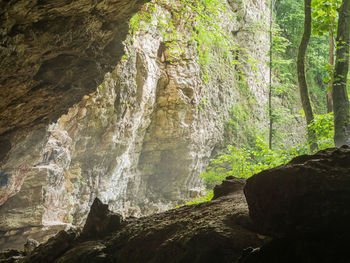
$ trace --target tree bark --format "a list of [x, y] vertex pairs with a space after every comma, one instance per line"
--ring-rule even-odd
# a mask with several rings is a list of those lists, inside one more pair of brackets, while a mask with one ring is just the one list
[[[334, 50], [335, 46], [334, 41], [334, 36], [333, 29], [331, 29], [329, 33], [329, 65], [330, 65], [332, 69], [334, 68]], [[328, 85], [327, 96], [327, 113], [333, 112], [333, 100], [332, 91], [333, 81], [334, 80], [330, 79]], [[332, 71], [333, 74], [333, 70]]]
[[[297, 70], [299, 87], [302, 105], [304, 111], [307, 124], [308, 125], [313, 121], [314, 117], [309, 97], [308, 88], [306, 80], [305, 65], [305, 59], [307, 47], [310, 39], [311, 33], [311, 0], [304, 0], [304, 10], [305, 14], [304, 23], [304, 30], [302, 38], [299, 47], [297, 61]], [[310, 148], [313, 153], [317, 148], [316, 139], [316, 135], [314, 131], [307, 129], [307, 134], [309, 142], [311, 142]]]
[[336, 55], [335, 70], [334, 74], [333, 91], [334, 122], [335, 129], [334, 140], [336, 146], [339, 147], [345, 144], [350, 146], [350, 125], [349, 102], [346, 86], [347, 78], [349, 67], [349, 56], [350, 34], [350, 0], [343, 0], [342, 4], [339, 11], [339, 15], [337, 35], [336, 44], [337, 42]]

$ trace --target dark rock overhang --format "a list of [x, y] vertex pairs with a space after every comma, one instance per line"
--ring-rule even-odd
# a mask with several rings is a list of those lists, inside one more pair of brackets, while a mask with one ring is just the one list
[[25, 134], [29, 131], [55, 121], [70, 107], [85, 95], [95, 90], [97, 86], [102, 80], [105, 73], [113, 69], [123, 54], [122, 42], [128, 33], [128, 22], [132, 15], [139, 10], [147, 0], [43, 0], [30, 1], [6, 0], [0, 2], [0, 132], [0, 162], [11, 148], [14, 138], [14, 134], [20, 135]]

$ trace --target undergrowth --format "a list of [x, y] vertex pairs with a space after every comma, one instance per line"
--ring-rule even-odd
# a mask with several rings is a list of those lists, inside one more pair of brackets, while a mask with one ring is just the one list
[[[210, 166], [199, 176], [203, 179], [207, 189], [206, 195], [195, 199], [185, 204], [188, 205], [200, 203], [208, 201], [213, 197], [213, 189], [215, 185], [221, 184], [226, 177], [231, 176], [238, 178], [248, 178], [264, 170], [279, 166], [287, 163], [293, 158], [303, 154], [311, 154], [310, 150], [310, 146], [313, 142], [310, 141], [287, 148], [282, 148], [274, 150], [269, 149], [268, 144], [263, 139], [258, 137], [254, 146], [250, 148], [240, 147], [229, 145], [227, 148], [225, 153], [210, 161]], [[334, 119], [332, 113], [321, 115], [316, 115], [314, 121], [307, 127], [316, 132], [317, 138], [318, 150], [334, 147], [333, 137], [334, 133]]]

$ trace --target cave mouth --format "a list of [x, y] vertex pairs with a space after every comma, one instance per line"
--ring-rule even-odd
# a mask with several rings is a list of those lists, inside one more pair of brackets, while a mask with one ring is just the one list
[[[50, 242], [54, 243], [52, 261], [67, 252], [67, 257], [103, 258], [107, 255], [116, 261], [128, 257], [129, 262], [143, 262], [147, 256], [151, 262], [163, 262], [172, 254], [174, 262], [190, 262], [194, 254], [196, 262], [215, 261], [213, 254], [217, 253], [219, 262], [232, 262], [240, 257], [244, 248], [255, 247], [245, 251], [248, 262], [258, 256], [270, 258], [270, 248], [288, 252], [288, 245], [293, 250], [314, 253], [313, 241], [318, 248], [324, 246], [323, 239], [318, 243], [316, 232], [326, 231], [331, 240], [340, 241], [326, 230], [331, 221], [345, 229], [344, 218], [348, 219], [346, 208], [338, 205], [348, 203], [348, 188], [337, 185], [348, 180], [328, 178], [331, 163], [346, 170], [348, 148], [333, 149], [334, 118], [331, 113], [325, 114], [324, 92], [327, 86], [318, 77], [328, 75], [315, 61], [327, 61], [327, 40], [314, 35], [310, 45], [315, 52], [305, 61], [315, 69], [307, 74], [316, 114], [313, 127], [320, 152], [313, 155], [307, 137], [305, 120], [299, 114], [302, 107], [297, 94], [297, 80], [291, 72], [296, 57], [297, 37], [288, 35], [295, 28], [280, 17], [303, 17], [303, 7], [286, 0], [271, 1], [277, 8], [269, 10], [266, 1], [241, 0], [183, 1], [134, 0], [78, 1], [46, 1], [30, 2], [6, 1], [0, 4], [1, 37], [0, 50], [0, 85], [2, 90], [0, 104], [0, 251], [9, 248], [22, 249], [25, 242], [33, 239], [42, 242], [59, 232]], [[44, 249], [25, 251], [32, 261], [41, 262]], [[276, 23], [269, 26], [280, 28], [268, 33], [269, 18]], [[28, 246], [36, 247], [38, 243], [30, 241]], [[82, 228], [82, 234], [76, 233], [75, 228]], [[338, 234], [340, 229], [329, 227]], [[116, 243], [127, 245], [121, 249]], [[60, 241], [69, 245], [62, 248]], [[113, 232], [111, 239], [104, 239]], [[296, 244], [305, 242], [305, 247]]]

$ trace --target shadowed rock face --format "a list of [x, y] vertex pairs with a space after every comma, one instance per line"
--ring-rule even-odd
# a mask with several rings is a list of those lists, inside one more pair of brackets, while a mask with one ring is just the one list
[[[185, 263], [192, 262], [204, 263], [208, 262], [232, 263], [238, 258], [242, 250], [247, 247], [257, 247], [267, 242], [268, 238], [259, 236], [250, 229], [247, 205], [242, 191], [244, 184], [244, 180], [230, 179], [221, 190], [225, 187], [225, 195], [222, 190], [214, 201], [197, 205], [188, 206], [143, 218], [130, 218], [120, 223], [118, 215], [109, 212], [103, 204], [96, 199], [92, 207], [83, 231], [80, 236], [74, 231], [61, 232], [47, 242], [38, 247], [21, 262], [67, 262], [132, 262], [136, 263], [157, 262], [162, 263], [181, 262]], [[97, 217], [102, 222], [109, 222], [111, 227], [108, 232], [101, 228], [97, 232], [95, 227], [91, 228], [91, 223], [96, 221]], [[14, 253], [0, 253], [0, 259], [5, 258], [9, 260], [15, 256], [22, 258], [24, 254]], [[87, 239], [85, 234], [91, 234]]]
[[11, 148], [13, 141], [13, 132], [18, 131], [23, 134], [28, 130], [54, 121], [83, 96], [95, 90], [97, 85], [101, 82], [106, 72], [111, 71], [115, 66], [123, 53], [122, 42], [125, 38], [128, 31], [128, 22], [131, 15], [137, 11], [146, 0], [80, 0], [76, 1], [66, 0], [59, 0], [45, 1], [1, 1], [0, 6], [0, 137], [0, 163]]
[[304, 235], [310, 232], [338, 231], [348, 228], [348, 222], [350, 219], [350, 212], [349, 208], [350, 200], [350, 148], [345, 146], [342, 148], [334, 148], [321, 151], [314, 155], [305, 155], [297, 157], [287, 164], [276, 168], [264, 171], [248, 179], [245, 189], [245, 193], [249, 207], [251, 218], [258, 227], [261, 232], [272, 234], [287, 233]]
[[248, 179], [244, 190], [249, 207], [249, 214], [255, 225], [259, 231], [279, 236], [271, 242], [256, 250], [252, 250], [238, 262], [241, 263], [267, 263], [291, 262], [310, 263], [349, 262], [348, 246], [350, 235], [350, 229], [349, 225], [350, 215], [349, 205], [350, 201], [350, 147], [344, 146], [340, 148], [334, 148], [321, 151], [313, 155], [305, 155], [297, 157], [287, 164], [276, 168], [264, 171]]

